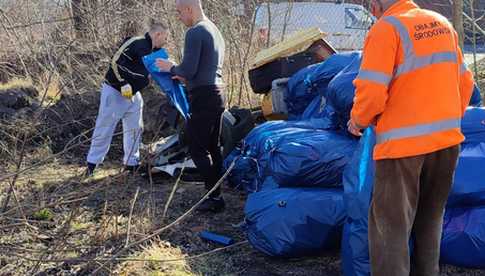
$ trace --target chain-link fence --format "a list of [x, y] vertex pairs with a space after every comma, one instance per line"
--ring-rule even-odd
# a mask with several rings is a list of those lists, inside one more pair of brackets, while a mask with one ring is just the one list
[[[269, 46], [281, 41], [290, 34], [305, 28], [317, 27], [326, 34], [325, 39], [336, 49], [340, 51], [358, 50], [362, 49], [365, 37], [370, 27], [376, 20], [369, 11], [369, 0], [361, 0], [313, 1], [262, 1], [256, 7], [256, 16], [255, 25], [260, 38], [266, 42], [264, 46]], [[462, 34], [464, 42], [463, 49], [466, 63], [474, 73], [477, 82], [485, 92], [485, 0], [463, 0], [462, 15], [463, 28], [457, 28], [458, 31], [463, 30]], [[424, 8], [433, 10], [443, 15], [453, 22], [454, 3], [450, 0], [415, 0], [417, 4]]]
[[260, 35], [265, 37], [272, 44], [280, 41], [289, 35], [300, 30], [314, 27], [318, 27], [321, 31], [325, 33], [325, 38], [336, 50], [343, 51], [361, 49], [363, 45], [366, 34], [375, 19], [362, 3], [321, 2], [301, 2], [291, 1], [283, 2], [266, 2], [259, 5], [256, 11], [256, 26]]

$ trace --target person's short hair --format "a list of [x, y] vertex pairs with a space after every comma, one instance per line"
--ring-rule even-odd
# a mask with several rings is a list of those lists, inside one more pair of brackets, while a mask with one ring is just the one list
[[149, 23], [149, 32], [160, 32], [167, 31], [168, 29], [168, 28], [164, 23], [157, 21], [151, 20]]

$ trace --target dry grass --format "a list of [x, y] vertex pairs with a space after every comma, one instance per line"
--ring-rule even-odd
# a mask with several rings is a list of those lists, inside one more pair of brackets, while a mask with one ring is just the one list
[[34, 86], [31, 80], [30, 79], [22, 78], [12, 78], [14, 79], [10, 79], [8, 82], [2, 83], [0, 83], [0, 90], [7, 91], [5, 90], [21, 89], [27, 87], [32, 87]]
[[31, 96], [35, 96], [34, 99], [42, 103], [43, 107], [47, 108], [53, 105], [58, 102], [61, 98], [62, 94], [62, 90], [60, 84], [60, 77], [57, 75], [53, 75], [43, 74], [38, 81], [34, 83], [31, 78], [14, 78], [4, 83], [0, 83], [0, 91], [10, 91], [14, 90], [25, 91], [36, 91], [39, 95], [28, 95]]
[[44, 107], [48, 107], [53, 105], [57, 103], [61, 99], [62, 93], [60, 76], [58, 75], [43, 74], [39, 81], [38, 85], [38, 91], [40, 91], [40, 99], [42, 102]]
[[[119, 269], [114, 273], [118, 273], [121, 275], [134, 275], [173, 276], [177, 276], [198, 275], [191, 271], [190, 267], [186, 260], [187, 255], [182, 252], [179, 248], [171, 246], [169, 242], [156, 241], [141, 250], [143, 252], [134, 254], [132, 258], [148, 260], [146, 261], [142, 261], [132, 262], [128, 261], [121, 264]], [[160, 260], [171, 260], [167, 262], [160, 262]]]

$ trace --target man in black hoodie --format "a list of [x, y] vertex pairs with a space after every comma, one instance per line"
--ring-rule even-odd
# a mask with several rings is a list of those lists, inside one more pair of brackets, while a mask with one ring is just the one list
[[121, 119], [123, 125], [124, 165], [127, 170], [134, 171], [139, 164], [139, 148], [143, 126], [142, 112], [143, 108], [143, 100], [139, 91], [149, 85], [149, 74], [144, 66], [142, 58], [163, 46], [166, 42], [168, 31], [162, 23], [152, 23], [148, 31], [144, 36], [127, 38], [111, 59], [111, 63], [101, 89], [101, 99], [98, 114], [89, 152], [87, 156], [87, 176], [91, 176], [98, 164], [102, 163], [109, 149], [116, 126]]

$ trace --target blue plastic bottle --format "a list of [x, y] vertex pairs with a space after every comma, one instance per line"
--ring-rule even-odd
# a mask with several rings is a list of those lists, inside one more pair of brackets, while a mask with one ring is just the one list
[[217, 234], [207, 231], [203, 231], [199, 233], [199, 235], [200, 237], [206, 240], [212, 241], [226, 246], [230, 245], [234, 243], [234, 240], [231, 238]]

